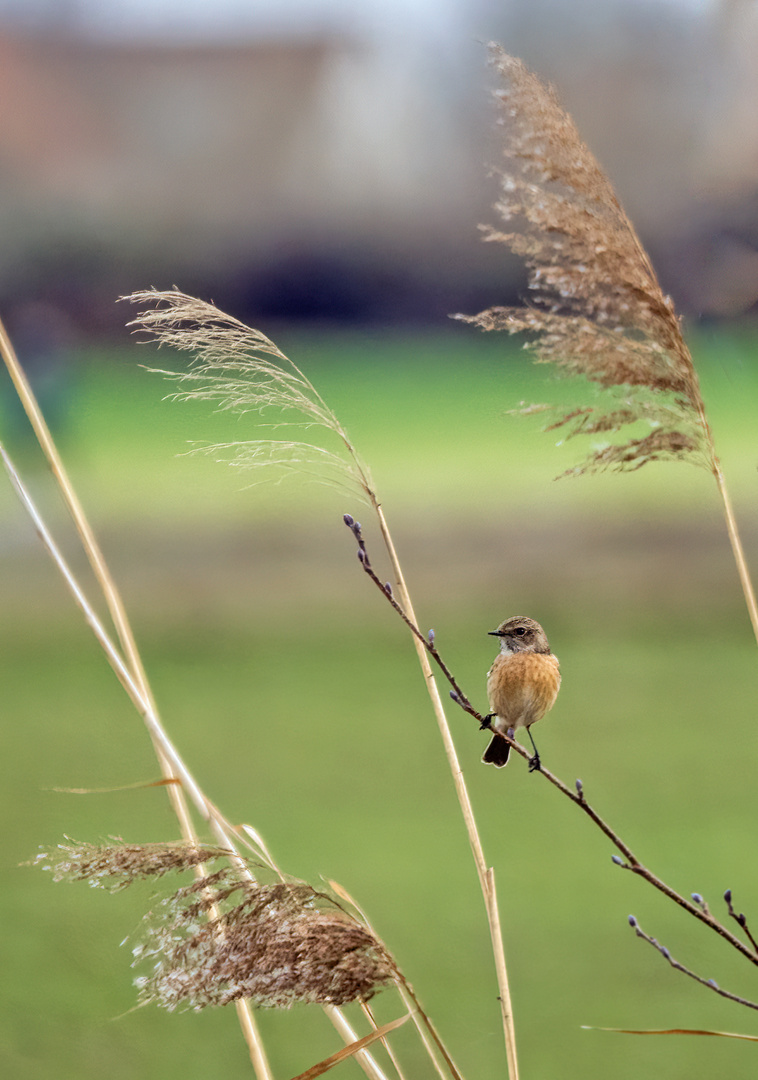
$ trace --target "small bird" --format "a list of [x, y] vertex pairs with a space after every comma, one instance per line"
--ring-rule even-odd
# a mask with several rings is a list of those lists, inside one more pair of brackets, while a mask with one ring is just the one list
[[[530, 772], [540, 768], [540, 758], [529, 728], [550, 710], [555, 702], [561, 683], [561, 678], [558, 659], [551, 651], [547, 638], [540, 624], [531, 618], [517, 615], [502, 622], [495, 631], [488, 633], [500, 639], [500, 651], [489, 670], [487, 678], [487, 692], [491, 711], [482, 726], [513, 737], [516, 728], [525, 727], [534, 748], [534, 756], [529, 763]], [[501, 768], [507, 764], [511, 747], [505, 739], [495, 733], [481, 760]]]

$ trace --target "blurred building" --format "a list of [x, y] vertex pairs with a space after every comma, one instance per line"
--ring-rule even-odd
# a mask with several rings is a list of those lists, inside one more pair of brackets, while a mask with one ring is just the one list
[[145, 285], [204, 281], [226, 292], [235, 278], [262, 302], [286, 308], [332, 306], [334, 317], [370, 314], [371, 302], [360, 294], [392, 278], [412, 280], [414, 262], [437, 264], [433, 277], [445, 277], [439, 258], [460, 236], [460, 217], [465, 217], [474, 249], [480, 155], [468, 148], [459, 105], [448, 111], [408, 71], [392, 67], [367, 46], [344, 40], [209, 46], [123, 45], [62, 36], [16, 36], [0, 35], [0, 262], [0, 287], [5, 294], [56, 287], [72, 303], [72, 290], [122, 292]]
[[378, 38], [329, 32], [210, 44], [96, 38], [66, 19], [25, 30], [7, 21], [0, 43], [0, 303], [10, 306], [36, 300], [58, 304], [86, 328], [96, 331], [124, 322], [112, 301], [117, 294], [154, 284], [199, 291], [246, 314], [388, 320], [431, 319], [518, 296], [519, 267], [505, 252], [479, 242], [476, 223], [490, 219], [495, 188], [485, 171], [499, 155], [491, 130], [484, 51], [475, 39], [497, 38], [555, 85], [612, 178], [680, 307], [712, 315], [749, 309], [758, 296], [758, 67], [753, 62], [758, 35], [755, 4], [733, 0], [712, 13], [638, 0], [513, 0], [507, 6], [481, 3], [471, 9], [471, 37], [444, 50], [398, 32]]

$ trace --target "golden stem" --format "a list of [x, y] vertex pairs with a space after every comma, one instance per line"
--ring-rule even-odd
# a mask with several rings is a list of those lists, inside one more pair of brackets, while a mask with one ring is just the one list
[[741, 585], [756, 641], [758, 644], [758, 604], [746, 560], [731, 500], [718, 459], [714, 456], [712, 462], [712, 469], [719, 491], [722, 500], [726, 525]]
[[[142, 704], [141, 715], [151, 714], [159, 728], [160, 724], [155, 703], [120, 594], [107, 566], [105, 559], [60, 457], [49, 429], [3, 324], [0, 319], [0, 353], [37, 439], [61, 491], [65, 503], [73, 520], [86, 554], [103, 594], [126, 659], [126, 666]], [[264, 1047], [248, 1002], [240, 1001], [236, 1009], [258, 1080], [272, 1080], [272, 1074], [266, 1058]], [[181, 835], [188, 842], [197, 844], [197, 837], [182, 786], [178, 783], [166, 785], [169, 798], [178, 821]], [[156, 729], [147, 725], [163, 777], [167, 779], [181, 779], [166, 753]], [[204, 868], [200, 865], [195, 868], [196, 877], [204, 877]]]
[[[472, 806], [433, 671], [423, 644], [413, 635], [414, 643], [442, 739], [465, 824], [484, 900], [492, 944], [500, 999], [509, 1080], [519, 1080], [514, 1021], [496, 893], [494, 871], [487, 866]], [[372, 499], [377, 514], [382, 535], [395, 575], [401, 603], [411, 621], [418, 625], [393, 542], [380, 504]]]

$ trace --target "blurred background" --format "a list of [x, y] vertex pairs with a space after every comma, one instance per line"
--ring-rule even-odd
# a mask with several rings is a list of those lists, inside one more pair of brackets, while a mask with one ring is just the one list
[[[256, 826], [287, 871], [314, 884], [336, 878], [365, 908], [433, 1016], [466, 1077], [504, 1076], [503, 1043], [485, 920], [454, 794], [408, 637], [360, 574], [341, 514], [365, 514], [351, 495], [291, 479], [273, 487], [187, 451], [193, 445], [271, 435], [258, 421], [164, 400], [172, 388], [141, 365], [181, 368], [184, 361], [133, 342], [117, 296], [154, 285], [199, 294], [269, 334], [305, 371], [340, 418], [373, 471], [419, 613], [474, 702], [484, 708], [484, 677], [494, 651], [486, 633], [510, 613], [541, 620], [565, 671], [559, 705], [535, 734], [545, 762], [569, 783], [581, 776], [588, 796], [648, 863], [682, 893], [701, 892], [719, 914], [724, 888], [757, 919], [755, 653], [711, 476], [682, 463], [648, 467], [634, 476], [552, 481], [587, 451], [507, 413], [524, 401], [586, 403], [588, 390], [528, 364], [517, 343], [479, 334], [447, 317], [523, 298], [523, 269], [504, 249], [480, 241], [477, 224], [492, 221], [499, 149], [484, 43], [495, 39], [554, 85], [614, 183], [685, 323], [750, 561], [757, 566], [755, 408], [758, 392], [755, 315], [758, 298], [758, 4], [749, 0], [227, 0], [0, 0], [0, 314], [29, 373], [125, 598], [168, 729], [207, 791], [231, 818]], [[7, 826], [2, 851], [0, 1065], [19, 1080], [251, 1075], [233, 1014], [170, 1015], [134, 1006], [128, 941], [153, 896], [60, 885], [19, 863], [63, 839], [153, 841], [177, 835], [163, 791], [105, 791], [156, 776], [148, 741], [6, 484], [0, 486], [1, 807]], [[582, 1030], [581, 1025], [756, 1030], [750, 1015], [674, 972], [627, 928], [630, 911], [682, 961], [737, 993], [758, 1000], [756, 976], [611, 862], [609, 844], [518, 761], [503, 774], [478, 765], [486, 741], [461, 715], [450, 716], [489, 858], [497, 870], [524, 1077], [754, 1076], [752, 1044], [718, 1039], [637, 1038]], [[72, 530], [5, 378], [0, 383], [1, 435], [85, 586], [93, 590]], [[338, 1047], [318, 1009], [259, 1017], [277, 1078], [295, 1075]], [[384, 563], [369, 515], [363, 525], [376, 564]], [[426, 1075], [408, 1039], [409, 1076]], [[395, 1006], [376, 999], [382, 1020]]]

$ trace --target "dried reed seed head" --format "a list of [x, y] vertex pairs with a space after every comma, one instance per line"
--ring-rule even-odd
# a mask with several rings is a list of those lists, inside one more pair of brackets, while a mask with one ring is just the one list
[[188, 869], [232, 854], [227, 850], [213, 846], [182, 843], [128, 844], [118, 841], [108, 845], [78, 844], [62, 844], [53, 849], [45, 849], [34, 859], [34, 864], [45, 870], [51, 871], [55, 882], [84, 880], [94, 887], [103, 887], [115, 892], [135, 881]]
[[[151, 962], [151, 973], [136, 980], [142, 1003], [154, 1002], [171, 1010], [182, 1004], [197, 1009], [248, 997], [261, 1006], [286, 1008], [297, 1002], [341, 1005], [356, 1000], [368, 1000], [381, 986], [394, 979], [397, 968], [379, 939], [328, 896], [301, 882], [262, 885], [241, 876], [237, 867], [224, 866], [176, 890], [145, 917], [145, 938], [134, 950], [134, 963]], [[66, 844], [39, 854], [33, 863], [52, 872], [55, 880], [80, 880], [115, 891], [135, 881], [185, 870], [235, 854], [220, 847], [182, 843], [139, 845], [120, 842], [106, 845]]]
[[[505, 140], [497, 211], [503, 222], [516, 224], [512, 232], [485, 228], [486, 241], [503, 243], [526, 260], [532, 308], [496, 307], [464, 319], [483, 329], [527, 334], [527, 346], [540, 362], [552, 363], [570, 374], [580, 374], [605, 388], [624, 388], [623, 407], [593, 409], [593, 421], [582, 420], [568, 434], [615, 432], [641, 420], [657, 428], [650, 437], [631, 438], [621, 447], [602, 448], [572, 473], [604, 468], [634, 468], [662, 456], [685, 457], [703, 448], [705, 428], [697, 376], [670, 299], [663, 294], [651, 264], [608, 179], [551, 88], [546, 86], [518, 60], [492, 45], [492, 62], [505, 83], [496, 93]], [[648, 397], [638, 402], [635, 387], [648, 391]], [[659, 407], [650, 404], [650, 393], [662, 399]], [[554, 427], [567, 422], [577, 414], [568, 414]]]
[[182, 389], [172, 396], [175, 400], [202, 400], [214, 402], [218, 410], [240, 413], [273, 413], [272, 427], [320, 428], [330, 432], [336, 447], [334, 451], [303, 439], [255, 439], [200, 447], [200, 451], [213, 454], [233, 465], [256, 470], [259, 476], [303, 472], [370, 502], [376, 500], [369, 471], [359, 459], [344, 428], [304, 373], [263, 333], [249, 327], [210, 304], [174, 290], [167, 291], [147, 290], [120, 299], [147, 306], [127, 325], [144, 332], [161, 347], [166, 345], [192, 355], [189, 370], [182, 372], [152, 370], [179, 383]]
[[[368, 1000], [380, 987], [394, 978], [396, 967], [380, 942], [366, 929], [334, 904], [333, 900], [303, 884], [252, 885], [216, 875], [213, 881], [203, 881], [181, 891], [165, 903], [162, 921], [148, 926], [146, 941], [135, 949], [135, 965], [147, 960], [153, 963], [152, 973], [136, 980], [142, 1003], [152, 1002], [171, 1010], [182, 1005], [196, 1009], [246, 998], [263, 1007], [287, 1008], [296, 1003], [342, 1005], [355, 1000]], [[220, 917], [204, 923], [197, 916], [211, 904], [223, 903], [235, 892], [242, 897]]]

